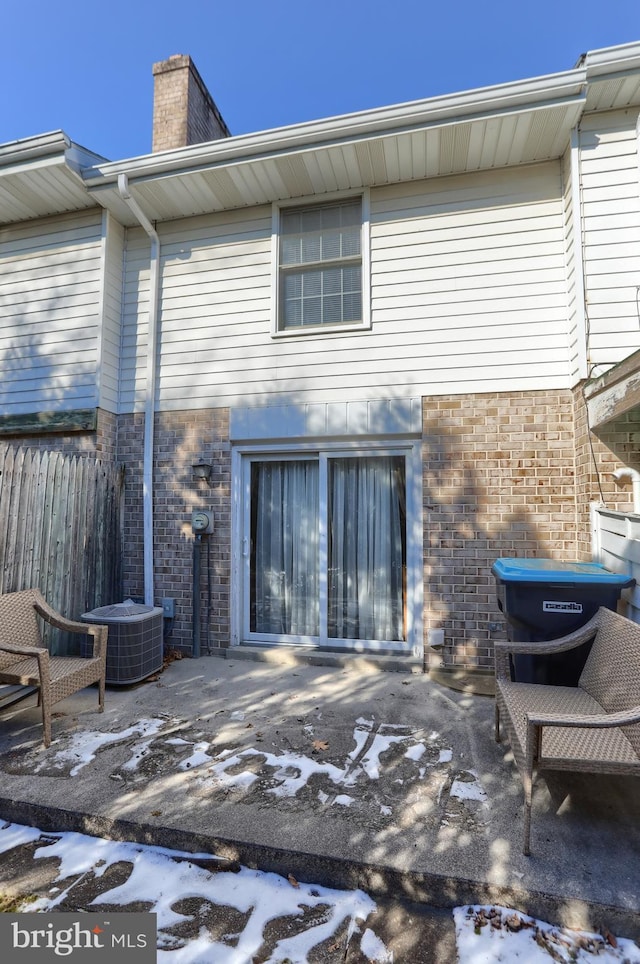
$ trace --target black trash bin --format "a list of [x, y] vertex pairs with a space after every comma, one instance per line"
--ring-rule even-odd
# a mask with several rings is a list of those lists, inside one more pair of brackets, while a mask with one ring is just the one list
[[[597, 563], [563, 562], [547, 559], [499, 558], [491, 568], [496, 581], [498, 606], [506, 617], [508, 637], [513, 642], [541, 642], [565, 635], [584, 625], [601, 606], [615, 611], [622, 591], [636, 583], [632, 577], [611, 572]], [[592, 645], [588, 643], [566, 653], [535, 656], [515, 655], [511, 674], [516, 681], [576, 686]]]

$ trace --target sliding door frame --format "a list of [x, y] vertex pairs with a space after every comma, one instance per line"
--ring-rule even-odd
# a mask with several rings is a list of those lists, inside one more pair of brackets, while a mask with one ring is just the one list
[[[287, 444], [237, 445], [232, 449], [231, 632], [231, 645], [272, 646], [298, 646], [319, 650], [396, 654], [405, 654], [421, 658], [423, 651], [423, 553], [421, 444], [418, 439], [387, 439], [375, 440], [358, 438], [350, 441], [318, 440]], [[320, 472], [319, 590], [320, 600], [326, 600], [328, 591], [327, 580], [328, 536], [325, 525], [328, 462], [332, 458], [360, 458], [370, 456], [403, 456], [405, 460], [406, 498], [406, 637], [405, 641], [327, 640], [327, 606], [320, 605], [320, 640], [308, 637], [262, 638], [249, 631], [250, 583], [249, 579], [251, 516], [251, 463], [257, 461], [317, 458]]]

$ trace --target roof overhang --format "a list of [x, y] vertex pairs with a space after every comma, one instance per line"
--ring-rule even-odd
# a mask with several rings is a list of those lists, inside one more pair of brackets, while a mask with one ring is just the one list
[[103, 160], [100, 156], [85, 149], [74, 143], [61, 131], [53, 132], [0, 145], [0, 223], [20, 222], [94, 207], [96, 203], [87, 191], [80, 171]]
[[442, 176], [503, 168], [560, 158], [570, 142], [571, 134], [585, 112], [640, 107], [640, 42], [588, 53], [573, 70], [538, 78], [336, 117], [258, 133], [239, 136], [111, 163], [76, 146], [61, 132], [0, 146], [0, 224], [101, 205], [123, 224], [135, 223], [118, 190], [118, 175], [126, 173], [130, 190], [151, 221], [161, 221], [289, 199]]
[[584, 70], [578, 70], [548, 78], [424, 101], [217, 141], [115, 163], [98, 164], [82, 173], [89, 191], [124, 224], [132, 219], [117, 190], [118, 175], [126, 172], [130, 187], [152, 222], [295, 198], [469, 172], [527, 164], [561, 156], [585, 107]]

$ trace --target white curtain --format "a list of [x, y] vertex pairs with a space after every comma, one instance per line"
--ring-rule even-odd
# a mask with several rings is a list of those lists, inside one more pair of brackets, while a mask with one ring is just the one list
[[328, 635], [336, 638], [382, 640], [404, 640], [405, 497], [404, 459], [395, 457], [334, 459], [330, 460], [329, 493], [329, 614]]
[[252, 630], [257, 633], [316, 636], [319, 632], [318, 561], [318, 488], [319, 470], [317, 461], [267, 461], [253, 464], [252, 489]]

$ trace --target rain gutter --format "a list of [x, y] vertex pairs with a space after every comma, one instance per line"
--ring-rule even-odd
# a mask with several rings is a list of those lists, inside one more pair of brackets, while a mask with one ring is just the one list
[[82, 171], [87, 188], [99, 188], [116, 179], [125, 167], [129, 178], [145, 179], [207, 167], [269, 157], [292, 151], [308, 150], [370, 136], [391, 136], [402, 131], [418, 130], [428, 126], [446, 126], [485, 117], [543, 109], [584, 102], [586, 71], [582, 68], [531, 80], [522, 81], [380, 108], [249, 134], [236, 136], [121, 161], [97, 164]]
[[146, 605], [154, 606], [153, 524], [153, 467], [154, 429], [157, 356], [157, 347], [160, 271], [160, 239], [155, 229], [130, 192], [127, 173], [120, 173], [118, 177], [118, 193], [140, 225], [151, 239], [147, 352], [144, 417], [143, 474], [143, 514], [144, 600]]

